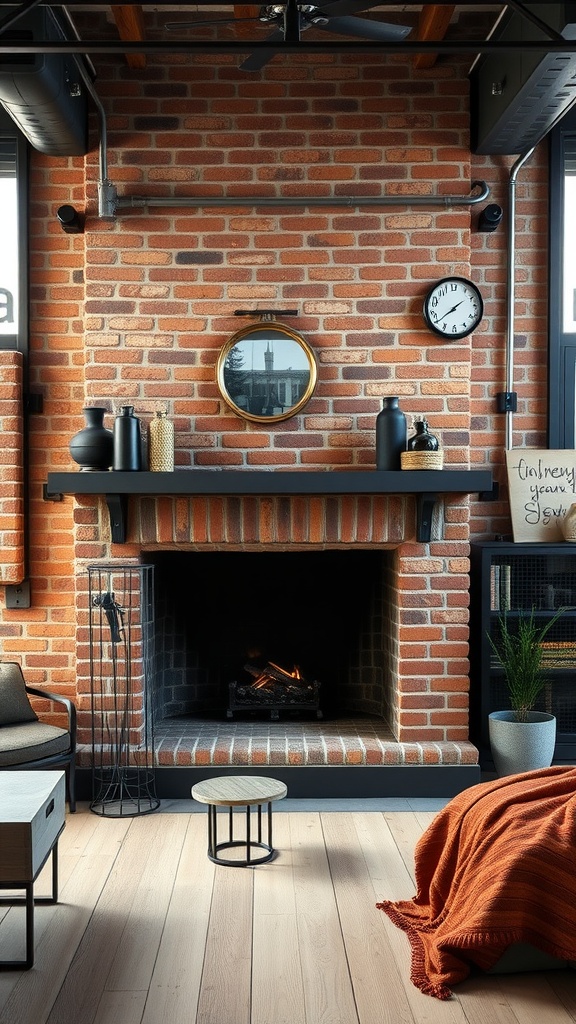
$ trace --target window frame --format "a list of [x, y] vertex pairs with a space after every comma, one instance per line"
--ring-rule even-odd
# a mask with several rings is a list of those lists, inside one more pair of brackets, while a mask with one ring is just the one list
[[14, 139], [16, 143], [16, 167], [18, 222], [18, 275], [17, 329], [15, 333], [0, 335], [0, 350], [19, 350], [27, 357], [28, 353], [29, 327], [29, 159], [29, 144], [8, 114], [0, 108], [0, 137]]
[[576, 331], [570, 332], [564, 330], [563, 311], [564, 258], [563, 253], [565, 225], [565, 158], [567, 139], [576, 140], [576, 109], [567, 113], [550, 133], [549, 152], [549, 344], [548, 363], [548, 444], [551, 449], [576, 448]]

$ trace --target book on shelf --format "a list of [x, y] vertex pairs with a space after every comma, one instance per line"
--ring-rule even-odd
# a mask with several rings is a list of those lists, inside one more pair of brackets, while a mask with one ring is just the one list
[[511, 607], [511, 566], [508, 564], [491, 564], [490, 587], [490, 594], [491, 610], [496, 611], [508, 611]]
[[542, 667], [573, 667], [576, 663], [576, 642], [572, 641], [545, 641], [541, 643], [542, 653]]
[[492, 563], [490, 567], [490, 607], [492, 611], [500, 611], [500, 565]]
[[500, 566], [500, 606], [502, 611], [508, 611], [511, 607], [511, 566], [508, 564], [504, 564]]

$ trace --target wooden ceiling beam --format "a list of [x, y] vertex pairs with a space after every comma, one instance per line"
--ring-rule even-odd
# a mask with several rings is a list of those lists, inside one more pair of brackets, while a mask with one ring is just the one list
[[233, 8], [234, 17], [240, 19], [235, 27], [235, 33], [238, 38], [243, 38], [254, 39], [254, 29], [253, 25], [242, 19], [253, 19], [257, 22], [260, 11], [260, 6], [252, 5], [237, 5], [235, 4]]
[[[416, 36], [417, 41], [439, 41], [443, 39], [447, 31], [455, 9], [455, 5], [448, 5], [426, 4], [421, 9]], [[417, 54], [414, 58], [414, 68], [421, 69], [432, 67], [437, 59], [437, 55], [432, 52]]]
[[[128, 41], [144, 41], [146, 37], [144, 23], [143, 11], [141, 6], [125, 5], [121, 6], [113, 6], [111, 10], [121, 39]], [[130, 68], [142, 68], [146, 66], [146, 54], [129, 53], [124, 56]]]

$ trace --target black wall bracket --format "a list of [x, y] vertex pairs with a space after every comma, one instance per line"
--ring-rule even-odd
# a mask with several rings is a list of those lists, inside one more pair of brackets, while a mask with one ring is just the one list
[[499, 496], [499, 483], [494, 480], [491, 490], [479, 492], [479, 501], [484, 502], [493, 502], [498, 500]]
[[7, 609], [27, 608], [31, 608], [31, 588], [29, 579], [24, 579], [20, 584], [10, 584], [5, 587], [5, 600]]
[[43, 501], [61, 502], [64, 496], [62, 492], [51, 492], [47, 483], [43, 483]]
[[435, 506], [438, 499], [438, 495], [430, 492], [426, 492], [416, 495], [416, 507], [417, 513], [416, 520], [417, 530], [416, 530], [418, 542], [429, 542], [431, 539], [431, 534], [432, 520]]
[[122, 544], [126, 542], [128, 507], [128, 495], [115, 493], [106, 493], [105, 498], [108, 509], [109, 515], [112, 542]]
[[28, 392], [24, 394], [24, 407], [26, 412], [30, 414], [41, 414], [43, 411], [43, 395], [40, 393]]
[[496, 394], [496, 404], [497, 412], [501, 413], [512, 412], [517, 412], [517, 392], [501, 392]]

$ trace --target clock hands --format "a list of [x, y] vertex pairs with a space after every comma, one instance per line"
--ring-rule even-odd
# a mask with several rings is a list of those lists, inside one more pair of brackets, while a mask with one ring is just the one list
[[461, 305], [464, 300], [464, 299], [461, 300], [449, 310], [441, 316], [439, 318], [440, 320], [444, 319], [452, 313], [457, 309], [459, 305]]

